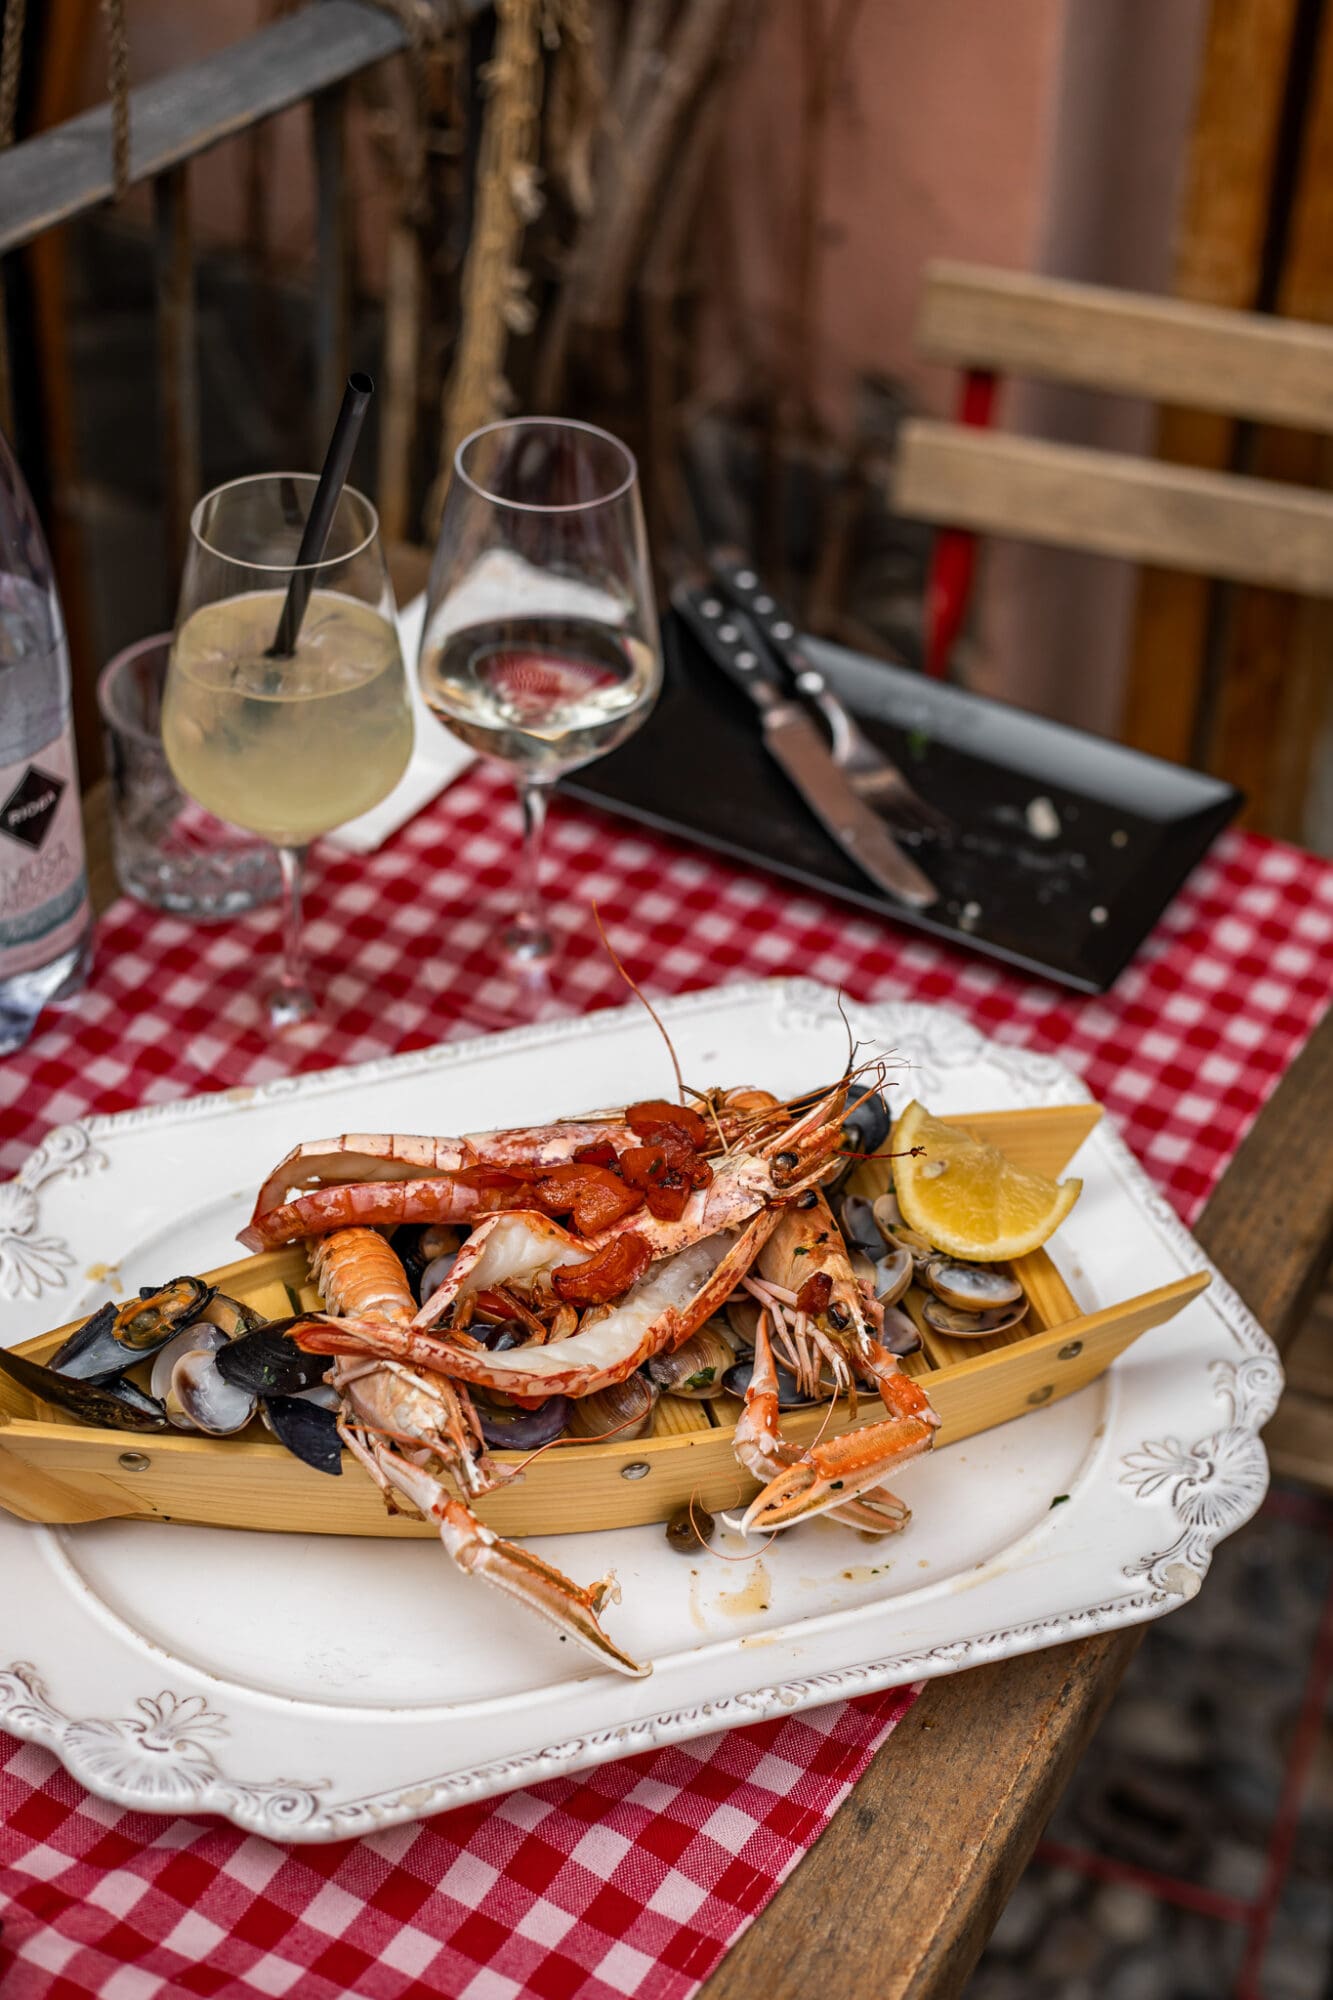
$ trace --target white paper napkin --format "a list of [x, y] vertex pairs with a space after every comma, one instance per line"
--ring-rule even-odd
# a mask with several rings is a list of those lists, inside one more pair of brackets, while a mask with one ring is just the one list
[[429, 710], [420, 694], [416, 666], [425, 613], [425, 597], [422, 593], [401, 611], [398, 621], [401, 645], [415, 716], [415, 745], [407, 769], [395, 789], [375, 807], [329, 834], [331, 843], [345, 850], [364, 854], [374, 852], [397, 830], [427, 805], [474, 761], [475, 753], [449, 733]]

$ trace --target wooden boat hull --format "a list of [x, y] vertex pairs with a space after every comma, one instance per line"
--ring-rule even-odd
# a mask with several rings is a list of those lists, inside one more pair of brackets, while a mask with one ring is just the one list
[[[131, 1434], [71, 1422], [0, 1377], [0, 1505], [24, 1519], [51, 1524], [134, 1518], [272, 1531], [410, 1538], [433, 1533], [423, 1521], [387, 1513], [380, 1493], [345, 1456], [341, 1478], [318, 1474], [292, 1457], [257, 1426], [240, 1437], [213, 1440], [186, 1433]], [[924, 1380], [941, 1421], [939, 1444], [948, 1444], [1027, 1413], [1084, 1387], [1137, 1337], [1169, 1319], [1209, 1282], [1202, 1273], [1090, 1315], [1082, 1315], [1050, 1258], [1040, 1250], [1014, 1264], [1031, 1300], [1028, 1319], [1009, 1333], [970, 1342], [938, 1335], [923, 1323], [915, 1293], [906, 1302], [923, 1331], [923, 1349], [903, 1365]], [[663, 1397], [654, 1434], [630, 1443], [560, 1441], [529, 1466], [521, 1479], [478, 1502], [477, 1513], [505, 1536], [588, 1531], [665, 1521], [692, 1498], [711, 1511], [735, 1508], [758, 1489], [732, 1456], [731, 1434], [741, 1403], [723, 1394], [704, 1403]], [[1091, 1105], [978, 1115], [953, 1121], [991, 1139], [1020, 1164], [1058, 1176], [1101, 1113]], [[201, 1276], [275, 1319], [291, 1312], [291, 1291], [305, 1308], [320, 1304], [301, 1246], [239, 1260]], [[784, 1434], [801, 1443], [826, 1426], [826, 1409], [791, 1412], [784, 1419]], [[842, 1404], [824, 1435], [877, 1421], [884, 1415], [876, 1398], [862, 1397], [854, 1424]], [[858, 1190], [872, 1196], [887, 1186], [888, 1164], [868, 1161], [855, 1178]], [[19, 1351], [44, 1362], [71, 1330], [65, 1326], [22, 1346]]]

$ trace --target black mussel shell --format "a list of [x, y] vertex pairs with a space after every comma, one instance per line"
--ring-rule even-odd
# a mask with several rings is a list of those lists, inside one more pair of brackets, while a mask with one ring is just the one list
[[401, 1225], [394, 1231], [392, 1237], [392, 1247], [402, 1262], [408, 1282], [414, 1295], [420, 1298], [420, 1277], [429, 1260], [423, 1253], [422, 1239], [425, 1232], [425, 1226], [419, 1224]]
[[179, 1277], [156, 1289], [141, 1290], [140, 1298], [121, 1307], [115, 1317], [115, 1334], [122, 1346], [137, 1355], [146, 1355], [156, 1351], [179, 1329], [198, 1317], [212, 1296], [212, 1290], [195, 1277]]
[[338, 1434], [336, 1413], [300, 1396], [276, 1394], [263, 1397], [263, 1405], [275, 1436], [293, 1454], [316, 1471], [333, 1476], [341, 1476], [342, 1445]]
[[[819, 1399], [809, 1397], [799, 1389], [793, 1377], [779, 1364], [775, 1364], [780, 1409], [807, 1407]], [[723, 1387], [731, 1394], [743, 1397], [750, 1386], [754, 1363], [751, 1355], [736, 1363], [723, 1377]]]
[[109, 1301], [63, 1342], [48, 1364], [53, 1371], [71, 1379], [97, 1383], [105, 1382], [123, 1371], [134, 1359], [114, 1336], [117, 1306]]
[[261, 1396], [291, 1396], [320, 1382], [333, 1366], [333, 1356], [308, 1353], [298, 1345], [287, 1328], [321, 1316], [303, 1313], [298, 1319], [270, 1323], [234, 1339], [217, 1352], [217, 1369], [227, 1382]]
[[531, 1332], [521, 1321], [513, 1320], [490, 1324], [475, 1319], [467, 1328], [468, 1335], [493, 1352], [501, 1352], [529, 1344], [532, 1338]]
[[214, 1292], [196, 1319], [216, 1328], [230, 1340], [266, 1324], [265, 1317], [254, 1308], [219, 1292]]
[[888, 1106], [881, 1092], [871, 1092], [849, 1114], [842, 1127], [841, 1149], [848, 1157], [833, 1180], [825, 1186], [826, 1195], [835, 1196], [865, 1159], [881, 1151], [888, 1142], [892, 1122]]
[[475, 1406], [485, 1441], [492, 1449], [534, 1450], [550, 1442], [566, 1429], [570, 1412], [570, 1399], [559, 1395], [546, 1398], [536, 1410], [497, 1406], [477, 1397]]
[[134, 1431], [161, 1431], [169, 1428], [163, 1405], [126, 1378], [119, 1377], [102, 1384], [70, 1378], [10, 1351], [0, 1350], [0, 1370], [30, 1393], [92, 1425]]

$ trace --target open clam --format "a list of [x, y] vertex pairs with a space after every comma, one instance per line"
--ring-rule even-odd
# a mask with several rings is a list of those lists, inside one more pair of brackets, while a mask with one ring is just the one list
[[1025, 1303], [1025, 1294], [1022, 1286], [1012, 1274], [997, 1266], [979, 1266], [938, 1255], [928, 1263], [924, 1272], [925, 1281], [935, 1296], [945, 1304], [967, 1313], [984, 1314]]
[[214, 1352], [204, 1347], [193, 1347], [177, 1360], [171, 1372], [169, 1389], [164, 1401], [168, 1419], [179, 1428], [193, 1428], [212, 1436], [229, 1436], [245, 1428], [255, 1415], [259, 1400], [253, 1392], [227, 1380], [219, 1371]]
[[663, 1392], [690, 1399], [703, 1399], [715, 1393], [725, 1372], [732, 1366], [736, 1358], [736, 1344], [715, 1320], [710, 1320], [695, 1334], [674, 1351], [662, 1351], [647, 1362], [645, 1371], [650, 1380]]
[[[196, 1351], [213, 1353], [227, 1344], [227, 1336], [220, 1328], [207, 1321], [199, 1321], [182, 1330], [154, 1358], [150, 1381], [151, 1393], [164, 1403], [170, 1394], [173, 1373], [176, 1363], [188, 1353]], [[168, 1408], [168, 1416], [180, 1427], [194, 1427], [181, 1424]]]
[[959, 1338], [979, 1337], [1003, 1331], [1019, 1323], [1026, 1314], [1027, 1304], [1025, 1298], [1015, 1305], [979, 1313], [967, 1312], [946, 1304], [938, 1298], [929, 1298], [921, 1309], [926, 1322], [937, 1331]]

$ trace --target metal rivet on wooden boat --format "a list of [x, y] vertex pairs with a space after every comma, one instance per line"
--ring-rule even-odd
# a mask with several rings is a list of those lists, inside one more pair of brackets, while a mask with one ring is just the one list
[[148, 1470], [151, 1464], [151, 1459], [144, 1453], [131, 1451], [120, 1454], [118, 1458], [118, 1464], [124, 1470], [130, 1472], [142, 1472]]
[[1045, 1385], [1029, 1393], [1026, 1399], [1027, 1404], [1034, 1406], [1042, 1404], [1051, 1398], [1054, 1392], [1053, 1385]]
[[1083, 1343], [1078, 1340], [1067, 1343], [1059, 1349], [1057, 1358], [1063, 1362], [1077, 1358], [1083, 1351]]
[[650, 1467], [646, 1461], [635, 1461], [621, 1468], [620, 1476], [627, 1480], [638, 1480], [648, 1475]]

